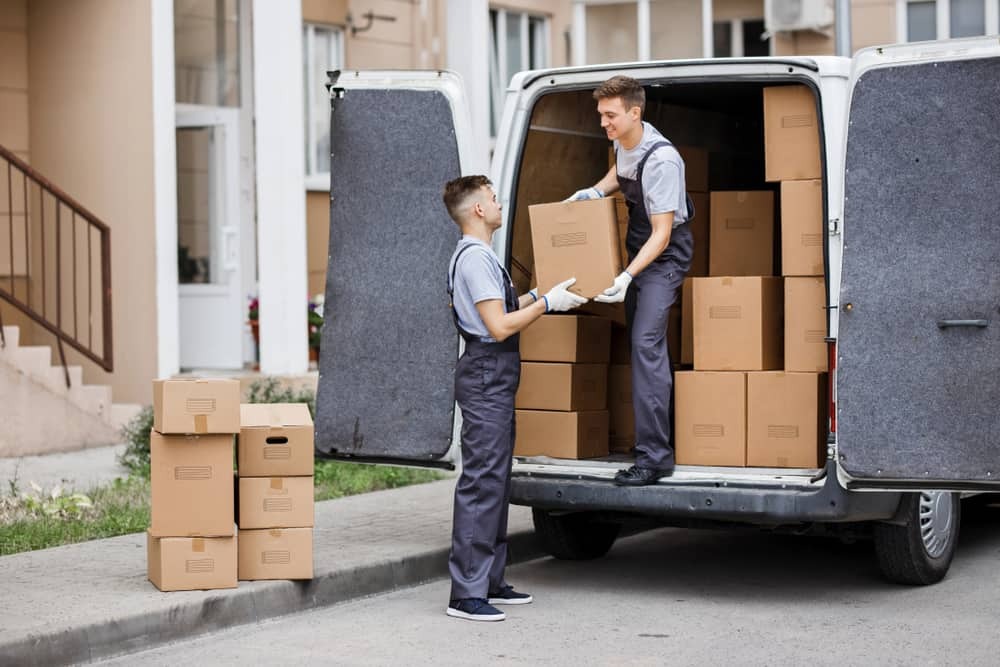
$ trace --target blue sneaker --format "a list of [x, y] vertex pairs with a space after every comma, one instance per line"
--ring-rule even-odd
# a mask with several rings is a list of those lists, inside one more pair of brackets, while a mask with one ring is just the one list
[[515, 592], [512, 586], [508, 585], [498, 591], [490, 592], [488, 598], [489, 605], [509, 605], [528, 604], [533, 601], [533, 597], [529, 594]]
[[492, 606], [485, 599], [479, 598], [467, 598], [465, 599], [451, 600], [446, 611], [447, 615], [458, 618], [477, 621], [502, 621], [506, 618], [505, 614]]

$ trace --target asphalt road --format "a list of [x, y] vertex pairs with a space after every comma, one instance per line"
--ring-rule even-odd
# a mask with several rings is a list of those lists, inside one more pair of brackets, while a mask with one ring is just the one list
[[605, 558], [585, 563], [542, 559], [511, 568], [508, 579], [518, 588], [534, 593], [535, 604], [507, 608], [508, 620], [498, 623], [478, 623], [449, 618], [444, 613], [449, 583], [442, 581], [233, 630], [121, 658], [108, 664], [176, 665], [185, 663], [223, 665], [385, 664], [402, 665], [431, 664], [661, 665], [666, 664], [868, 664], [891, 665], [936, 664], [993, 665], [1000, 663], [997, 620], [1000, 616], [1000, 509], [965, 518], [959, 551], [948, 577], [937, 586], [904, 588], [881, 580], [870, 543], [844, 544], [826, 539], [771, 535], [749, 531], [700, 531], [661, 529], [620, 540]]

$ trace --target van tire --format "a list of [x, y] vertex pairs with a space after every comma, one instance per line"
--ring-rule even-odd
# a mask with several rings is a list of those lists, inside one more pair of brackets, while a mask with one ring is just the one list
[[535, 532], [539, 539], [544, 550], [555, 558], [565, 560], [590, 560], [604, 556], [613, 545], [621, 529], [621, 524], [595, 520], [593, 513], [586, 512], [568, 513], [552, 513], [540, 508], [533, 508], [532, 513]]
[[[876, 553], [880, 569], [885, 577], [892, 582], [909, 585], [927, 585], [936, 583], [943, 579], [949, 568], [957, 546], [961, 515], [960, 494], [948, 492], [922, 492], [906, 494], [901, 501], [899, 516], [906, 522], [900, 525], [885, 523], [875, 523], [873, 534]], [[928, 540], [932, 541], [929, 548]]]

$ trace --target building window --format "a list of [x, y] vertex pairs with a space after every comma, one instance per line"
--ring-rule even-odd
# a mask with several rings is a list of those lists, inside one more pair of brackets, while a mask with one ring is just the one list
[[512, 76], [519, 71], [547, 67], [549, 63], [548, 34], [548, 19], [544, 17], [500, 9], [490, 9], [490, 84], [491, 136], [496, 136], [503, 108], [504, 93]]
[[303, 30], [303, 65], [304, 71], [306, 184], [311, 189], [329, 189], [330, 129], [330, 113], [329, 98], [325, 87], [328, 71], [343, 67], [343, 31], [339, 28], [325, 25], [305, 24]]
[[933, 0], [929, 1], [908, 2], [907, 6], [907, 41], [919, 41], [934, 40], [937, 36], [936, 13], [936, 4]]
[[957, 38], [959, 37], [978, 36], [986, 34], [985, 11], [985, 0], [950, 0], [950, 29], [951, 37]]
[[903, 19], [898, 22], [899, 40], [911, 42], [988, 35], [996, 35], [1000, 30], [1000, 0], [900, 0], [896, 5]]
[[235, 0], [174, 0], [175, 102], [210, 106], [240, 107], [240, 23], [239, 2]]
[[765, 35], [764, 19], [738, 19], [713, 22], [713, 57], [744, 57], [767, 56], [771, 54], [771, 37]]

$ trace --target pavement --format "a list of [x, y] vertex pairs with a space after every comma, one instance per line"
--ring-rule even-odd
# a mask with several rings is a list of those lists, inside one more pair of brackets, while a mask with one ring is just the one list
[[[161, 593], [146, 578], [146, 535], [137, 534], [0, 557], [0, 665], [54, 665], [87, 662], [125, 654], [235, 626], [331, 605], [446, 577], [455, 478], [316, 503], [314, 546], [314, 579], [307, 582], [275, 581], [241, 582], [236, 589]], [[532, 532], [529, 509], [511, 506], [509, 536], [512, 563], [541, 555]], [[55, 467], [54, 462], [23, 460], [18, 479], [50, 480], [42, 470]], [[13, 463], [0, 459], [4, 484]], [[105, 465], [101, 474], [112, 474], [113, 468]], [[75, 480], [81, 471], [69, 467]]]
[[117, 457], [126, 449], [124, 444], [63, 453], [0, 459], [0, 494], [9, 493], [11, 481], [22, 491], [31, 491], [30, 483], [34, 482], [47, 491], [61, 484], [66, 491], [86, 492], [97, 486], [108, 484], [116, 478], [128, 476], [128, 470], [117, 464]]

